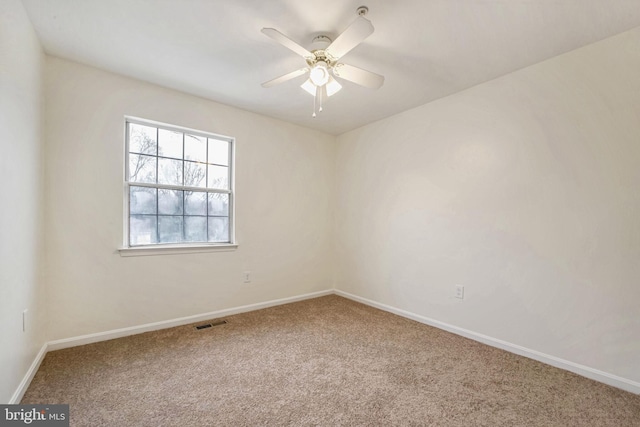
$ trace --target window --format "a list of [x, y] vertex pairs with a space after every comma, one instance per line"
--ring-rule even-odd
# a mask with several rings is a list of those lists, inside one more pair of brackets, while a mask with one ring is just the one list
[[126, 247], [172, 245], [212, 245], [233, 243], [233, 138], [136, 119], [126, 119], [125, 198], [127, 225], [125, 235]]

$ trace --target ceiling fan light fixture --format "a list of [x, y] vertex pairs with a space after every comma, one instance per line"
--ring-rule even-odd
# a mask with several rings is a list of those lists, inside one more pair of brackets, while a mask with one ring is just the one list
[[334, 76], [368, 88], [377, 89], [383, 85], [384, 76], [337, 61], [361, 43], [374, 32], [374, 28], [370, 21], [364, 17], [368, 11], [367, 6], [362, 6], [357, 9], [358, 17], [333, 41], [325, 35], [319, 35], [314, 38], [312, 50], [306, 49], [285, 35], [272, 28], [262, 28], [263, 33], [280, 44], [303, 57], [308, 67], [297, 70], [263, 83], [262, 87], [271, 87], [308, 73], [308, 79], [300, 86], [314, 98], [314, 111], [311, 117], [316, 117], [323, 109], [323, 100], [341, 90], [342, 86]]
[[[325, 86], [326, 94], [328, 97], [333, 95], [342, 89], [342, 85], [335, 79], [330, 75], [328, 81]], [[317, 86], [310, 80], [312, 79], [307, 79], [300, 87], [312, 96], [316, 96], [317, 90]]]
[[310, 80], [317, 86], [323, 86], [328, 82], [330, 77], [328, 68], [326, 62], [322, 61], [318, 61], [313, 67], [310, 72]]

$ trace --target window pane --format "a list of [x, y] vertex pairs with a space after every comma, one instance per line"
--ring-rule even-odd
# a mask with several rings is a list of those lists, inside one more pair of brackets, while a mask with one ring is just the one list
[[213, 216], [229, 216], [229, 194], [213, 193], [208, 193], [208, 215]]
[[189, 162], [184, 162], [184, 186], [199, 187], [205, 188], [206, 184], [206, 165], [199, 163], [191, 162], [187, 161]]
[[230, 216], [233, 206], [231, 159], [233, 144], [228, 138], [194, 131], [205, 136], [193, 134], [188, 130], [167, 125], [145, 124], [127, 122], [127, 186], [129, 235], [129, 246], [152, 245], [162, 243], [215, 242], [230, 242]]
[[157, 151], [157, 143], [156, 139], [157, 135], [157, 128], [147, 126], [130, 123], [129, 128], [129, 152], [155, 155]]
[[130, 189], [129, 209], [131, 214], [156, 214], [156, 189], [154, 188], [131, 186]]
[[207, 161], [207, 138], [191, 135], [185, 134], [185, 148], [184, 159], [192, 160], [194, 161], [206, 163]]
[[131, 246], [157, 243], [157, 237], [156, 233], [157, 225], [157, 217], [150, 215], [130, 215], [130, 225], [129, 229], [130, 241]]
[[224, 217], [208, 217], [208, 242], [229, 242], [229, 222], [228, 218]]
[[182, 165], [183, 161], [170, 159], [158, 158], [158, 182], [162, 184], [175, 185], [182, 185], [182, 172], [183, 174]]
[[192, 242], [207, 242], [207, 217], [192, 216], [184, 216], [185, 237], [185, 241]]
[[211, 138], [208, 138], [208, 144], [209, 149], [208, 154], [208, 163], [212, 163], [229, 166], [229, 142]]
[[208, 188], [225, 189], [229, 189], [228, 167], [222, 166], [218, 166], [208, 165]]
[[158, 189], [158, 213], [161, 215], [182, 215], [183, 211], [183, 191], [178, 190], [174, 190]]
[[179, 159], [183, 158], [183, 133], [163, 129], [159, 129], [158, 155], [164, 157], [169, 157]]
[[207, 216], [207, 207], [206, 202], [207, 198], [207, 193], [203, 192], [185, 192], [185, 215], [200, 215]]
[[158, 223], [159, 239], [160, 243], [177, 243], [182, 241], [182, 216], [159, 216], [158, 219]]
[[156, 183], [156, 157], [143, 155], [129, 154], [129, 180], [133, 182]]

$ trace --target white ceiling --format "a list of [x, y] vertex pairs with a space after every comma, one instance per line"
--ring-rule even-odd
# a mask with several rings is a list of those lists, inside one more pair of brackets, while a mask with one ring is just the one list
[[[450, 94], [613, 35], [640, 26], [640, 0], [278, 0], [22, 0], [47, 53], [305, 126], [338, 134]], [[328, 100], [323, 112], [312, 120], [313, 98], [299, 87], [304, 77], [265, 90], [260, 83], [305, 66], [305, 60], [260, 33], [262, 27], [274, 27], [307, 48], [315, 35], [324, 34], [334, 38], [356, 18], [356, 8], [363, 4], [369, 7], [368, 19], [372, 21], [376, 32], [342, 58], [344, 62], [385, 75], [385, 83], [380, 90], [369, 90], [344, 81], [343, 90]]]

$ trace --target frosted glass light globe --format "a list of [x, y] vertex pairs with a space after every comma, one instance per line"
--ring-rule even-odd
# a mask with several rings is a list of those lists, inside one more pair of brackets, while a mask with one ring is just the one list
[[327, 64], [323, 61], [319, 61], [310, 71], [310, 78], [313, 83], [317, 86], [321, 86], [325, 85], [328, 81], [330, 76], [327, 68]]

